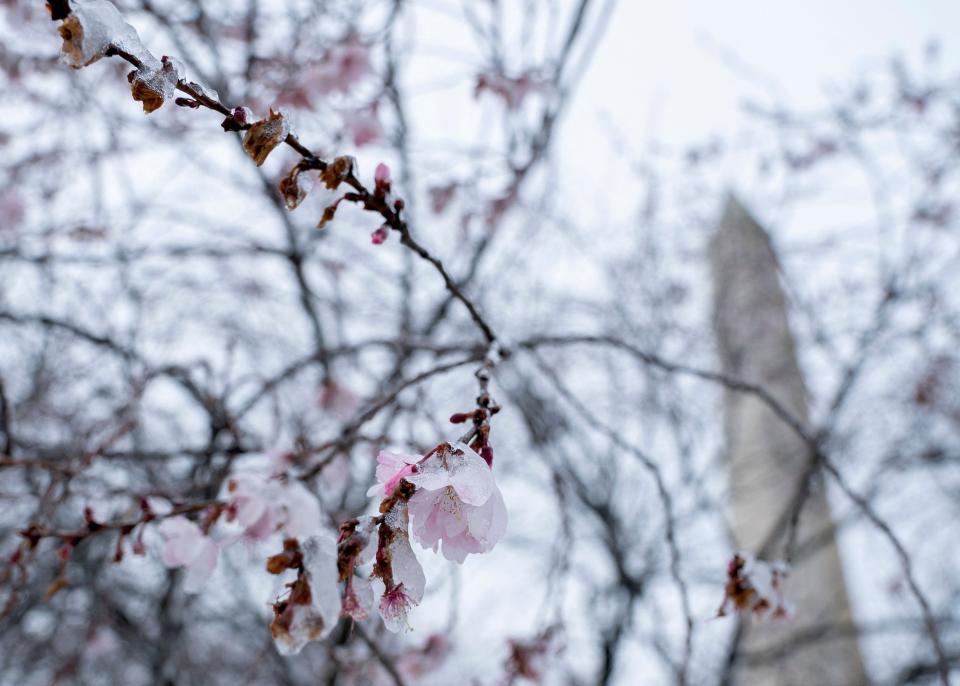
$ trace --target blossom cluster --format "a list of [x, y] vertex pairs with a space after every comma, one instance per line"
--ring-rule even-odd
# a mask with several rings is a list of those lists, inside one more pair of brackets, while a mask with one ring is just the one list
[[[206, 515], [200, 525], [181, 515], [164, 519], [158, 529], [164, 540], [161, 558], [168, 567], [185, 569], [184, 590], [197, 593], [216, 568], [221, 550], [238, 541], [255, 543], [283, 537], [283, 550], [266, 561], [268, 573], [291, 576], [284, 598], [275, 602], [271, 630], [280, 653], [295, 654], [311, 641], [326, 637], [342, 616], [359, 622], [369, 616], [375, 605], [387, 629], [394, 632], [409, 627], [408, 614], [423, 600], [426, 578], [410, 540], [459, 564], [470, 554], [490, 552], [506, 531], [507, 513], [502, 495], [494, 480], [490, 462], [465, 443], [442, 443], [424, 456], [382, 451], [377, 457], [376, 483], [367, 494], [379, 498], [379, 512], [342, 523], [337, 540], [323, 529], [319, 504], [306, 487], [284, 471], [248, 470], [232, 475], [224, 489], [224, 504]], [[222, 535], [215, 536], [213, 528], [221, 522]]]
[[752, 555], [739, 551], [728, 564], [724, 598], [718, 611], [718, 616], [726, 616], [730, 610], [741, 613], [751, 613], [758, 618], [788, 619], [794, 615], [793, 605], [784, 598], [783, 584], [789, 572], [788, 564], [779, 560], [769, 562], [755, 559]]

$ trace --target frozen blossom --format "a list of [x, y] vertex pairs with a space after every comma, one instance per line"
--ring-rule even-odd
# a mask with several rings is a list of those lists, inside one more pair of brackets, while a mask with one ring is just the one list
[[412, 535], [423, 547], [441, 551], [447, 559], [462, 563], [468, 554], [489, 552], [506, 532], [507, 514], [502, 495], [496, 485], [489, 465], [480, 455], [464, 444], [442, 446], [417, 466], [416, 473], [405, 478], [418, 488], [409, 501]]
[[304, 540], [300, 547], [302, 554], [302, 564], [297, 579], [291, 586], [290, 596], [275, 605], [276, 616], [270, 627], [278, 652], [285, 656], [299, 653], [308, 642], [324, 639], [337, 624], [341, 611], [341, 601], [337, 569], [337, 544], [327, 533]]
[[71, 12], [64, 18], [59, 30], [63, 43], [61, 54], [62, 61], [72, 67], [77, 69], [90, 65], [104, 56], [109, 48], [113, 46], [137, 58], [142, 62], [157, 61], [144, 48], [135, 30], [127, 23], [114, 5], [107, 0], [70, 0], [69, 4]]
[[165, 540], [162, 552], [162, 561], [169, 568], [183, 567], [186, 573], [184, 590], [189, 593], [198, 592], [216, 569], [219, 553], [219, 546], [214, 540], [204, 534], [200, 527], [195, 523], [183, 516], [176, 516], [163, 520], [157, 529]]
[[399, 502], [385, 514], [381, 529], [374, 574], [384, 582], [384, 592], [379, 605], [379, 611], [385, 626], [389, 631], [397, 632], [403, 629], [409, 629], [408, 613], [422, 601], [426, 583], [424, 572], [411, 547], [407, 533], [409, 520], [406, 504]]
[[756, 560], [750, 553], [738, 552], [728, 564], [728, 578], [725, 588], [725, 595], [717, 616], [726, 616], [731, 609], [737, 612], [751, 612], [758, 618], [770, 617], [780, 619], [791, 618], [794, 612], [792, 604], [785, 600], [783, 589], [784, 582], [789, 572], [788, 565], [782, 561], [768, 561]]
[[229, 509], [236, 521], [243, 529], [243, 536], [248, 540], [259, 541], [279, 532], [289, 537], [302, 538], [317, 534], [321, 529], [321, 512], [318, 500], [300, 481], [283, 476], [251, 471], [235, 475], [227, 483], [227, 493], [229, 500]]

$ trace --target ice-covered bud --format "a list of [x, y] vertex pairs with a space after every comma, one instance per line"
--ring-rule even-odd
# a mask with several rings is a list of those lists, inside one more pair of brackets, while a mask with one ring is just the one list
[[168, 568], [184, 568], [186, 575], [183, 589], [189, 593], [198, 592], [216, 569], [219, 553], [219, 547], [216, 541], [205, 535], [197, 524], [183, 516], [176, 516], [164, 520], [157, 529], [164, 539], [161, 559]]
[[143, 60], [149, 55], [143, 49], [135, 30], [123, 20], [122, 15], [112, 3], [106, 0], [70, 0], [68, 7], [70, 13], [63, 16], [63, 8], [52, 14], [53, 18], [63, 17], [62, 25], [57, 29], [63, 41], [61, 52], [61, 61], [76, 69], [90, 65], [103, 57], [112, 46], [116, 47]]
[[327, 534], [308, 538], [300, 545], [302, 564], [296, 580], [290, 586], [290, 596], [274, 604], [275, 616], [270, 628], [278, 652], [285, 656], [299, 653], [308, 642], [324, 639], [338, 623], [341, 610], [341, 602], [336, 564], [337, 556], [336, 542]]
[[320, 178], [328, 189], [334, 190], [356, 170], [356, 159], [350, 156], [339, 156], [332, 161], [321, 174]]
[[404, 478], [418, 488], [408, 502], [412, 535], [424, 547], [437, 551], [442, 543], [442, 553], [449, 560], [463, 563], [468, 553], [481, 553], [490, 551], [506, 532], [507, 514], [502, 495], [494, 481], [491, 468], [484, 459], [467, 445], [441, 445], [425, 460], [418, 464], [416, 472]]
[[736, 612], [751, 612], [758, 618], [769, 617], [783, 619], [793, 617], [793, 606], [784, 598], [783, 585], [789, 571], [788, 565], [781, 560], [769, 562], [755, 559], [748, 553], [738, 552], [728, 564], [724, 598], [717, 614], [724, 617], [731, 609]]
[[159, 68], [145, 64], [130, 74], [131, 88], [133, 99], [142, 103], [144, 112], [149, 113], [159, 109], [165, 101], [173, 97], [178, 82], [180, 78], [180, 71], [176, 61], [164, 56]]
[[[261, 166], [267, 158], [270, 153], [286, 139], [290, 132], [289, 123], [282, 113], [271, 110], [267, 118], [253, 123], [244, 136], [243, 145], [244, 149], [255, 162], [257, 166]], [[234, 118], [239, 122], [235, 111]]]
[[302, 175], [303, 167], [297, 163], [279, 183], [279, 189], [286, 205], [287, 209], [293, 211], [303, 200], [309, 191], [312, 184], [310, 177]]
[[481, 449], [479, 453], [482, 458], [487, 462], [488, 466], [492, 467], [494, 457], [492, 447], [488, 445], [484, 445]]
[[380, 197], [385, 197], [391, 191], [391, 176], [390, 169], [385, 163], [379, 163], [376, 167], [374, 176], [375, 186], [374, 194]]
[[371, 234], [371, 242], [375, 245], [379, 245], [385, 242], [389, 236], [389, 226], [385, 224], [382, 225]]
[[419, 456], [385, 451], [380, 451], [377, 457], [378, 465], [375, 472], [378, 483], [371, 487], [367, 492], [367, 496], [382, 495], [390, 496], [403, 477], [407, 477], [414, 473], [416, 463], [423, 459]]

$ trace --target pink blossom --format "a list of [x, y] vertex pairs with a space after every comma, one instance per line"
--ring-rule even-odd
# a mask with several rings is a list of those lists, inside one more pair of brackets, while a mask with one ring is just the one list
[[351, 115], [348, 124], [351, 138], [355, 147], [363, 147], [379, 140], [383, 137], [383, 128], [378, 116], [376, 105]]
[[364, 78], [371, 70], [371, 66], [368, 47], [355, 36], [351, 36], [327, 54], [313, 76], [313, 85], [318, 92], [323, 95], [335, 92], [345, 93], [351, 89], [355, 83]]
[[414, 538], [425, 548], [432, 548], [436, 553], [442, 542], [442, 553], [449, 560], [462, 563], [468, 553], [481, 553], [490, 551], [506, 532], [507, 514], [502, 495], [494, 482], [491, 469], [481, 456], [464, 444], [442, 446], [428, 458], [418, 465], [415, 473], [405, 477], [418, 488], [408, 503]]
[[183, 567], [186, 572], [184, 590], [189, 593], [198, 592], [216, 569], [219, 553], [219, 545], [203, 533], [197, 524], [182, 516], [176, 516], [165, 520], [158, 525], [158, 530], [165, 540], [161, 557], [164, 564], [169, 568]]
[[229, 506], [234, 513], [236, 520], [244, 530], [243, 535], [249, 540], [262, 540], [277, 532], [296, 538], [304, 538], [318, 533], [321, 528], [321, 513], [319, 503], [312, 493], [298, 480], [276, 475], [251, 471], [233, 476], [228, 482]]
[[376, 167], [374, 176], [375, 186], [375, 193], [382, 196], [387, 194], [390, 190], [391, 182], [391, 175], [390, 168], [385, 164], [381, 162]]

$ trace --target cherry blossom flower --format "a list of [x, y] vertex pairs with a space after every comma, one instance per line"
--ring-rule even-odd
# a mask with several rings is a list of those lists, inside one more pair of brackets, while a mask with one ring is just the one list
[[197, 593], [216, 569], [219, 553], [219, 546], [214, 540], [204, 534], [197, 524], [183, 516], [176, 516], [164, 520], [157, 528], [165, 540], [161, 557], [163, 564], [169, 568], [183, 567], [186, 571], [184, 590], [189, 593]]
[[748, 553], [738, 552], [728, 565], [728, 579], [725, 589], [725, 595], [717, 615], [724, 616], [732, 609], [737, 612], [752, 612], [757, 618], [771, 617], [777, 619], [786, 619], [792, 617], [794, 612], [792, 604], [785, 600], [783, 593], [783, 583], [790, 570], [784, 561], [769, 562], [755, 559]]
[[382, 451], [377, 456], [378, 465], [375, 472], [378, 483], [371, 487], [367, 493], [368, 497], [381, 493], [388, 496], [392, 493], [401, 480], [413, 474], [414, 470], [414, 465], [422, 459], [420, 456]]
[[278, 652], [285, 656], [297, 654], [311, 641], [321, 640], [329, 634], [338, 622], [341, 610], [341, 601], [337, 568], [337, 544], [331, 536], [324, 534], [305, 539], [300, 545], [302, 564], [297, 579], [291, 586], [291, 596], [275, 605], [276, 616], [270, 627]]
[[442, 542], [442, 553], [449, 560], [462, 563], [469, 553], [481, 553], [490, 551], [506, 532], [507, 512], [502, 496], [494, 481], [490, 467], [482, 457], [465, 444], [441, 446], [425, 460], [417, 465], [415, 473], [404, 477], [418, 488], [408, 503], [414, 538], [425, 548], [432, 548], [436, 553]]
[[251, 471], [232, 476], [228, 482], [229, 507], [237, 522], [243, 529], [243, 536], [248, 540], [262, 540], [277, 532], [296, 538], [302, 538], [317, 534], [321, 529], [321, 514], [319, 502], [300, 481], [283, 476]]

